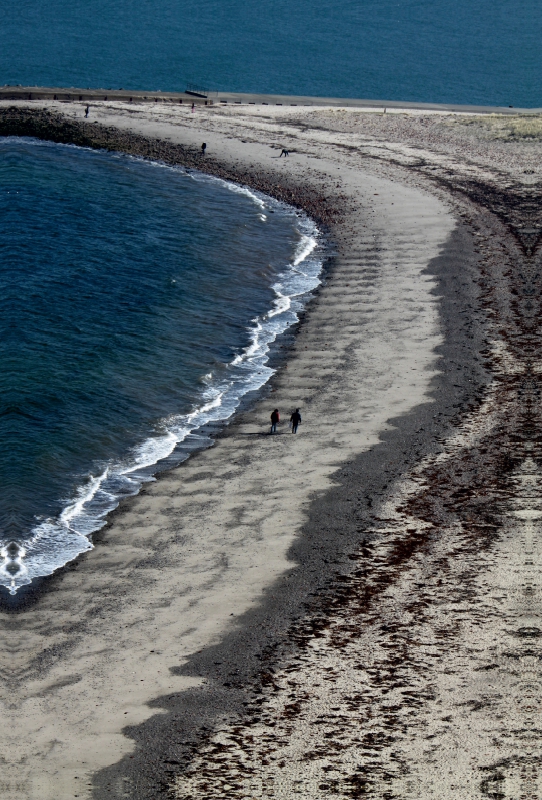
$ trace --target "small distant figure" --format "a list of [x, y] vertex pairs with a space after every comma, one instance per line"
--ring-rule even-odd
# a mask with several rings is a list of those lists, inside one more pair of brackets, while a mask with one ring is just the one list
[[291, 414], [290, 420], [292, 427], [292, 433], [297, 433], [298, 427], [302, 420], [299, 407]]
[[288, 149], [283, 148], [281, 152], [279, 157], [285, 156], [286, 158], [290, 154]]
[[202, 143], [201, 148], [202, 156], [205, 156], [206, 148], [207, 147], [206, 143]]
[[271, 422], [271, 426], [270, 433], [272, 434], [276, 433], [277, 429], [277, 426], [280, 420], [280, 416], [279, 411], [278, 409], [274, 409], [270, 416]]
[[191, 109], [192, 113], [195, 111], [195, 105], [193, 101]]
[[88, 118], [90, 110], [90, 106], [88, 105], [87, 104], [85, 111], [85, 118]]

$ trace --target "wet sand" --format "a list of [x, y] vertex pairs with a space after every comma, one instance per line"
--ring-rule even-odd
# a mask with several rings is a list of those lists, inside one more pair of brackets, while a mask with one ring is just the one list
[[[194, 166], [248, 183], [306, 208], [321, 222], [334, 249], [324, 284], [304, 318], [266, 397], [240, 415], [208, 449], [164, 476], [121, 507], [89, 553], [2, 617], [7, 732], [2, 748], [6, 762], [3, 791], [6, 797], [176, 797], [458, 796], [480, 797], [486, 766], [496, 759], [479, 734], [464, 748], [473, 717], [493, 691], [478, 675], [508, 674], [504, 656], [486, 656], [475, 626], [493, 611], [476, 599], [504, 577], [502, 567], [519, 537], [479, 537], [498, 526], [496, 517], [473, 520], [459, 510], [469, 492], [486, 499], [488, 475], [496, 482], [522, 464], [504, 465], [495, 431], [526, 417], [504, 405], [495, 384], [511, 371], [507, 334], [519, 312], [509, 265], [535, 258], [527, 220], [532, 179], [519, 180], [536, 160], [516, 128], [472, 128], [448, 115], [434, 121], [407, 113], [394, 119], [335, 111], [264, 113], [255, 109], [189, 111], [99, 106], [85, 125], [79, 104], [61, 106], [69, 125], [25, 122], [27, 131], [95, 146], [106, 139], [120, 149]], [[299, 434], [266, 435], [272, 407], [290, 412], [298, 404], [305, 415]], [[498, 613], [486, 647], [497, 641], [514, 612], [512, 599], [508, 616]], [[500, 598], [518, 596], [510, 571]], [[493, 460], [472, 454], [489, 437]], [[529, 642], [536, 638], [536, 610], [530, 607]], [[210, 158], [197, 160], [203, 135]], [[459, 693], [449, 706], [450, 680]], [[477, 463], [463, 474], [461, 465], [469, 458]], [[282, 146], [293, 151], [289, 158], [278, 159]], [[458, 602], [467, 628], [457, 623]]]

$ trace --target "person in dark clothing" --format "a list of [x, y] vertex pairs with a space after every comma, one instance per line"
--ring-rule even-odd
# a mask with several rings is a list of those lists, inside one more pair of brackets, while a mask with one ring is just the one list
[[292, 433], [297, 433], [298, 427], [302, 420], [301, 419], [300, 409], [298, 408], [291, 414], [290, 421], [292, 425]]
[[271, 434], [276, 433], [277, 427], [278, 422], [279, 424], [280, 419], [280, 415], [278, 409], [275, 409], [271, 414], [271, 428], [270, 432]]
[[207, 147], [206, 143], [202, 143], [201, 148], [202, 156], [205, 156], [206, 148]]
[[88, 118], [90, 110], [90, 106], [88, 105], [87, 104], [85, 111], [85, 118]]

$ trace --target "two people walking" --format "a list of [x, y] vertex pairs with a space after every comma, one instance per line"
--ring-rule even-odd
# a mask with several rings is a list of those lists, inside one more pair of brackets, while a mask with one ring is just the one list
[[[292, 414], [290, 418], [291, 427], [292, 433], [297, 433], [298, 426], [301, 422], [301, 415], [300, 410], [298, 407]], [[271, 426], [270, 433], [273, 434], [277, 432], [277, 426], [280, 421], [280, 414], [278, 409], [274, 409], [270, 416], [271, 422]]]

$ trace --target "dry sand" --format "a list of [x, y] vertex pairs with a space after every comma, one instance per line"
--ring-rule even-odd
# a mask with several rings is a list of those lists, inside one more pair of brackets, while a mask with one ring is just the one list
[[[289, 661], [275, 664], [259, 696], [260, 717], [239, 718], [236, 712], [214, 721], [205, 736], [194, 737], [192, 766], [185, 777], [176, 777], [188, 764], [167, 741], [170, 767], [160, 783], [139, 782], [137, 771], [113, 766], [132, 754], [145, 757], [146, 737], [137, 737], [138, 726], [159, 714], [171, 714], [160, 698], [180, 698], [209, 679], [180, 673], [192, 654], [216, 647], [242, 624], [236, 619], [272, 598], [273, 586], [287, 593], [289, 576], [297, 568], [290, 549], [304, 530], [312, 507], [337, 485], [337, 473], [377, 446], [391, 422], [432, 401], [437, 377], [437, 348], [445, 344], [438, 297], [427, 266], [445, 252], [460, 224], [473, 223], [496, 260], [491, 279], [502, 290], [504, 256], [494, 256], [509, 232], [498, 218], [476, 208], [474, 193], [457, 198], [461, 181], [505, 189], [537, 163], [529, 142], [509, 142], [478, 123], [475, 136], [463, 117], [397, 113], [388, 117], [363, 112], [251, 109], [200, 110], [94, 105], [88, 125], [95, 122], [146, 136], [198, 147], [204, 138], [210, 154], [234, 170], [264, 171], [275, 178], [336, 194], [343, 212], [328, 232], [337, 256], [316, 301], [313, 302], [288, 355], [287, 363], [272, 381], [272, 394], [247, 411], [214, 444], [162, 477], [119, 510], [93, 550], [76, 567], [52, 578], [31, 604], [3, 617], [2, 673], [6, 678], [1, 781], [4, 798], [155, 797], [171, 788], [176, 797], [481, 797], [484, 766], [509, 753], [513, 725], [507, 700], [513, 678], [507, 673], [498, 685], [487, 681], [503, 665], [502, 626], [536, 627], [536, 611], [517, 600], [524, 556], [518, 550], [522, 535], [532, 554], [538, 515], [522, 503], [499, 542], [471, 556], [469, 598], [440, 597], [437, 588], [444, 583], [453, 597], [466, 583], [464, 557], [473, 543], [456, 520], [431, 541], [434, 522], [410, 506], [429, 478], [492, 433], [504, 410], [495, 387], [459, 421], [437, 454], [424, 456], [391, 491], [374, 528], [360, 529], [360, 573], [344, 572], [356, 588], [334, 612], [307, 611], [327, 620], [320, 633], [311, 637], [304, 633], [302, 647]], [[276, 436], [264, 435], [273, 406], [288, 412], [299, 404], [304, 412], [299, 435], [292, 436], [283, 424]], [[375, 608], [359, 604], [360, 582], [382, 593]], [[537, 681], [535, 655], [522, 656], [522, 682]], [[534, 479], [535, 462], [525, 462], [517, 477], [523, 487]], [[520, 766], [501, 779], [508, 781], [506, 797], [515, 795]], [[453, 660], [434, 643], [445, 635], [453, 638]], [[62, 104], [62, 114], [81, 119], [82, 105]], [[166, 755], [159, 738], [152, 742], [153, 758]], [[414, 540], [406, 567], [402, 542]], [[295, 151], [289, 158], [276, 158], [283, 146]], [[495, 322], [490, 334], [506, 346]], [[496, 603], [500, 612], [485, 624]], [[306, 594], [318, 587], [307, 579]], [[405, 692], [413, 702], [404, 710]]]

